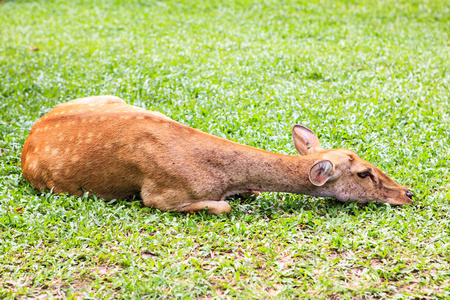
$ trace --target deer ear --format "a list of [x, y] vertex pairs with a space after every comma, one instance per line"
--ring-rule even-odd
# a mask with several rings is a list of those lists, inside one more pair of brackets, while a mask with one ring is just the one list
[[322, 186], [331, 178], [334, 173], [335, 168], [332, 162], [328, 160], [323, 160], [316, 162], [311, 168], [309, 172], [309, 178], [311, 182], [312, 183], [316, 186]]
[[296, 149], [300, 155], [308, 155], [316, 153], [323, 149], [320, 144], [319, 140], [317, 136], [313, 131], [306, 127], [302, 125], [295, 125], [292, 130], [293, 136], [294, 145]]

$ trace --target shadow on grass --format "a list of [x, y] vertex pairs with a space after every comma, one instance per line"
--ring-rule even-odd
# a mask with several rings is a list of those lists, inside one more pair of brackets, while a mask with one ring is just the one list
[[353, 215], [357, 215], [361, 213], [374, 212], [383, 212], [389, 209], [399, 209], [399, 207], [390, 206], [380, 202], [361, 204], [354, 202], [342, 202], [332, 198], [321, 198], [303, 195], [273, 193], [270, 195], [265, 195], [254, 201], [250, 201], [246, 200], [242, 201], [232, 201], [233, 212], [238, 211], [242, 213], [257, 213], [263, 217], [274, 218], [284, 215], [294, 216], [308, 212], [313, 215], [318, 216], [324, 216], [330, 218], [338, 217], [343, 214]]
[[[336, 218], [343, 214], [354, 215], [358, 215], [362, 213], [377, 212], [383, 212], [394, 209], [395, 210], [402, 208], [399, 206], [390, 206], [380, 202], [364, 204], [360, 204], [353, 202], [343, 202], [330, 198], [321, 198], [304, 195], [299, 195], [279, 193], [264, 193], [256, 199], [241, 199], [238, 197], [232, 197], [227, 200], [232, 207], [232, 213], [228, 215], [210, 215], [205, 212], [200, 212], [193, 214], [204, 219], [229, 218], [233, 215], [235, 218], [256, 219], [260, 218], [273, 219], [285, 216], [295, 216], [307, 213], [317, 217]], [[139, 209], [146, 214], [168, 214], [172, 216], [183, 218], [187, 215], [186, 213], [166, 212], [162, 212], [156, 209], [145, 207], [139, 194], [134, 195], [129, 199], [102, 199], [91, 193], [86, 193], [81, 197], [59, 194], [53, 194], [48, 190], [40, 192], [29, 186], [29, 190], [33, 195], [45, 198], [53, 196], [62, 197], [66, 197], [67, 201], [98, 202], [102, 202], [111, 207], [117, 206], [123, 209]]]

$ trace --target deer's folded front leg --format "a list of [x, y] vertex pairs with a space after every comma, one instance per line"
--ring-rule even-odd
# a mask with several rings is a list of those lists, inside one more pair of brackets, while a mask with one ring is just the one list
[[180, 186], [176, 186], [176, 184], [172, 187], [167, 187], [161, 188], [161, 184], [149, 179], [147, 179], [142, 187], [141, 194], [142, 199], [145, 206], [155, 208], [164, 211], [189, 212], [195, 212], [207, 209], [207, 212], [211, 214], [231, 213], [231, 207], [227, 202], [222, 200], [220, 201], [195, 199], [190, 195], [189, 191]]
[[188, 203], [184, 204], [179, 207], [174, 209], [174, 211], [179, 212], [189, 212], [191, 213], [207, 209], [207, 213], [213, 214], [230, 213], [231, 211], [231, 206], [225, 201], [215, 201], [205, 200], [207, 201], [203, 201], [192, 203]]

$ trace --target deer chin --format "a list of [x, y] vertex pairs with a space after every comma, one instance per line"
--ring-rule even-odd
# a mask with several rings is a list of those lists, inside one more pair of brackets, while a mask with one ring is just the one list
[[359, 204], [366, 204], [371, 202], [375, 202], [378, 200], [373, 200], [368, 198], [364, 199], [358, 198], [360, 199], [357, 199], [348, 193], [341, 193], [331, 196], [341, 202], [350, 202], [348, 203], [356, 202]]
[[402, 202], [394, 198], [390, 198], [383, 200], [376, 199], [372, 200], [363, 200], [345, 199], [343, 200], [335, 198], [338, 200], [342, 202], [346, 202], [350, 203], [357, 202], [358, 204], [362, 204], [375, 203], [388, 203], [391, 205], [399, 205], [410, 204], [407, 202]]
[[372, 200], [367, 199], [361, 200], [362, 199], [357, 200], [349, 198], [335, 198], [338, 200], [342, 202], [356, 202], [359, 204], [364, 204], [380, 202], [383, 203], [387, 203], [391, 205], [399, 205], [412, 204], [413, 202], [412, 200], [406, 197], [405, 198], [407, 199], [402, 199], [390, 197], [388, 197], [382, 200], [380, 199], [370, 199]]
[[[356, 202], [359, 204], [364, 204], [380, 202], [383, 203], [389, 203], [396, 206], [398, 201], [395, 200], [395, 198], [387, 198], [383, 200], [381, 199], [354, 199], [347, 196], [339, 196], [341, 197], [336, 197], [334, 198], [342, 202], [350, 202], [348, 203]], [[401, 204], [400, 202], [398, 205]], [[404, 203], [402, 204], [407, 204], [405, 203]]]
[[391, 205], [399, 205], [412, 204], [413, 202], [412, 200], [406, 197], [398, 198], [393, 198], [389, 197], [386, 199], [387, 200], [382, 202], [389, 203]]

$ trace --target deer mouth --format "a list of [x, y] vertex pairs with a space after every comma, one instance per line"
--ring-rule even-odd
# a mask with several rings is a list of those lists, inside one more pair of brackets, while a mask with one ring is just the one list
[[415, 201], [413, 201], [414, 194], [408, 190], [408, 191], [405, 192], [403, 196], [396, 198], [387, 197], [387, 201], [386, 202], [392, 205], [400, 205], [411, 204]]

